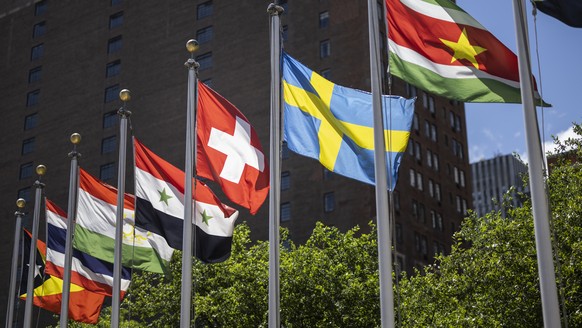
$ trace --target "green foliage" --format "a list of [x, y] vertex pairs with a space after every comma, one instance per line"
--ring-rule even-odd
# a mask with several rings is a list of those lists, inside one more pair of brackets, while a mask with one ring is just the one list
[[[499, 212], [493, 212], [479, 218], [472, 212], [455, 235], [455, 242], [449, 255], [439, 257], [434, 264], [411, 276], [404, 275], [401, 279], [396, 311], [402, 327], [539, 327], [543, 325], [531, 204], [528, 200], [521, 208], [513, 208], [507, 200], [503, 202], [508, 218], [503, 218]], [[286, 231], [282, 230], [280, 253], [281, 324], [287, 328], [307, 327], [378, 327], [380, 323], [376, 230], [373, 225], [370, 234], [361, 234], [357, 226], [346, 233], [318, 223], [307, 243], [298, 246], [288, 239]], [[232, 255], [226, 262], [210, 265], [193, 261], [194, 319], [198, 327], [266, 327], [268, 322], [268, 242], [251, 243], [249, 226], [240, 223], [234, 231]], [[567, 161], [582, 156], [582, 140], [578, 138], [559, 144], [559, 151], [569, 150], [568, 156], [557, 161], [548, 178], [548, 189], [552, 211], [553, 244], [559, 259], [556, 266], [558, 285], [563, 295], [565, 313], [570, 327], [582, 327], [582, 165]], [[130, 290], [123, 303], [124, 319], [132, 318], [125, 327], [178, 327], [180, 318], [181, 255], [178, 251], [170, 266], [171, 275], [166, 277], [146, 272], [134, 273]], [[106, 309], [99, 327], [108, 327], [109, 318]], [[581, 136], [582, 128], [575, 124], [575, 131]]]

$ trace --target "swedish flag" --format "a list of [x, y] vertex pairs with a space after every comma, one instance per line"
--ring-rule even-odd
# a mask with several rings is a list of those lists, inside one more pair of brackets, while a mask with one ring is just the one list
[[[287, 142], [289, 149], [299, 154], [319, 160], [327, 169], [341, 175], [371, 184], [375, 184], [374, 169], [374, 151], [372, 98], [370, 93], [337, 85], [325, 79], [285, 53], [283, 57], [284, 121], [284, 138]], [[395, 186], [399, 164], [407, 145], [414, 112], [414, 100], [396, 96], [383, 96], [384, 119], [387, 165], [392, 168], [391, 190]]]

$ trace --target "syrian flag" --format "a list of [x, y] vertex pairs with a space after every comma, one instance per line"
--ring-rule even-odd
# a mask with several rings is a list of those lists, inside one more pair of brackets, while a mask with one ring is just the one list
[[[152, 152], [134, 137], [135, 165], [136, 211], [135, 218], [137, 226], [164, 237], [170, 246], [176, 249], [183, 249], [184, 188], [185, 178], [184, 172], [173, 166]], [[208, 187], [200, 181], [195, 180], [194, 212], [195, 216], [196, 235], [195, 254], [201, 261], [208, 263], [222, 262], [227, 259], [230, 255], [234, 225], [239, 212], [221, 203]]]
[[[114, 263], [114, 257], [117, 203], [117, 189], [97, 179], [80, 168], [79, 188], [75, 232], [73, 247], [83, 252], [107, 262]], [[135, 226], [134, 219], [134, 196], [126, 193], [124, 203], [123, 233], [122, 248], [122, 266], [158, 273], [167, 273], [173, 250], [162, 236]]]
[[219, 183], [226, 196], [232, 201], [248, 209], [251, 214], [255, 214], [266, 198], [269, 190], [269, 171], [268, 164], [258, 137], [248, 120], [234, 105], [203, 83], [198, 83], [197, 141], [198, 145], [197, 175]]
[[[112, 296], [113, 279], [113, 264], [98, 259], [73, 248], [71, 267], [71, 283], [84, 287], [86, 290], [108, 296]], [[66, 237], [67, 227], [66, 222], [67, 214], [50, 200], [46, 199], [47, 242], [46, 263], [46, 273], [62, 279], [64, 278]], [[121, 280], [121, 297], [123, 298], [130, 284], [131, 273], [128, 268], [122, 267]]]

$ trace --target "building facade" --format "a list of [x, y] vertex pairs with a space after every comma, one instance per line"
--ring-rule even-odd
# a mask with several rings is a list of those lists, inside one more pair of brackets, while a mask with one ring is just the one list
[[471, 164], [471, 171], [473, 191], [473, 202], [474, 208], [478, 215], [482, 216], [492, 211], [501, 211], [505, 217], [506, 213], [502, 205], [504, 195], [512, 186], [516, 189], [511, 195], [510, 205], [517, 207], [522, 205], [522, 199], [518, 193], [528, 193], [528, 189], [524, 188], [522, 177], [527, 173], [527, 166], [519, 159], [512, 155], [503, 155], [488, 159], [479, 161]]
[[[180, 168], [184, 166], [187, 71], [182, 64], [190, 57], [185, 48], [186, 41], [194, 37], [201, 44], [195, 59], [200, 63], [199, 78], [235, 104], [253, 124], [267, 153], [269, 138], [270, 70], [268, 1], [261, 2], [117, 0], [87, 1], [15, 0], [0, 6], [0, 100], [3, 118], [0, 122], [2, 143], [0, 215], [5, 219], [5, 237], [0, 242], [3, 250], [12, 249], [13, 214], [17, 197], [29, 198], [27, 211], [32, 212], [34, 169], [39, 163], [47, 166], [44, 194], [66, 210], [68, 190], [70, 136], [74, 131], [82, 134], [80, 166], [113, 186], [117, 182], [118, 109], [121, 105], [117, 94], [123, 87], [132, 91], [130, 104], [132, 134], [159, 155]], [[401, 164], [398, 184], [394, 194], [395, 216], [394, 234], [396, 258], [401, 269], [409, 271], [432, 261], [434, 253], [449, 253], [453, 232], [458, 228], [471, 200], [464, 104], [434, 96], [394, 78], [393, 94], [417, 98], [414, 122], [409, 145]], [[370, 91], [367, 2], [351, 0], [295, 0], [283, 3], [282, 30], [285, 51], [304, 64], [339, 85]], [[300, 244], [308, 238], [317, 221], [346, 230], [356, 225], [369, 232], [368, 222], [375, 220], [375, 196], [374, 187], [327, 172], [318, 162], [292, 153], [282, 146], [281, 225], [289, 229], [292, 239]], [[254, 217], [242, 209], [239, 220], [250, 224], [253, 239], [268, 239], [268, 207], [266, 203]], [[8, 287], [10, 252], [0, 253], [0, 281]], [[128, 193], [133, 191], [132, 170], [130, 153], [126, 184]], [[6, 295], [0, 295], [0, 305], [5, 309]]]

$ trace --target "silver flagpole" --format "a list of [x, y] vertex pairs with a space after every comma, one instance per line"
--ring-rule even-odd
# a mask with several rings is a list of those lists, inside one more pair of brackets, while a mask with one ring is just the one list
[[527, 36], [527, 25], [525, 11], [525, 5], [523, 0], [514, 0], [513, 3], [516, 31], [520, 84], [523, 107], [528, 157], [528, 168], [531, 190], [531, 196], [534, 224], [540, 286], [544, 327], [561, 327], [560, 319], [558, 297], [552, 251], [549, 220], [549, 207], [543, 174], [544, 170], [544, 162], [533, 94], [529, 49], [529, 44]]
[[18, 209], [15, 213], [16, 220], [15, 227], [14, 242], [12, 256], [12, 261], [8, 302], [6, 321], [6, 327], [11, 328], [13, 324], [14, 306], [16, 298], [16, 280], [19, 252], [20, 236], [22, 233], [22, 218], [24, 215], [23, 211], [26, 203], [25, 199], [19, 198], [16, 203]]
[[131, 94], [129, 90], [123, 88], [118, 95], [123, 102], [123, 106], [117, 111], [120, 118], [119, 156], [118, 171], [118, 182], [116, 220], [115, 239], [113, 276], [111, 328], [118, 328], [120, 321], [121, 286], [122, 258], [122, 249], [123, 245], [122, 240], [123, 236], [124, 202], [125, 186], [127, 135], [128, 117], [132, 114], [126, 107], [127, 103], [131, 98]]
[[271, 45], [270, 49], [271, 65], [271, 96], [270, 113], [271, 117], [270, 124], [270, 183], [269, 206], [269, 297], [268, 324], [270, 328], [280, 328], [280, 284], [279, 280], [280, 272], [279, 236], [280, 218], [280, 166], [281, 132], [281, 65], [280, 61], [281, 55], [280, 16], [283, 12], [283, 7], [272, 3], [268, 6], [267, 12], [271, 16], [270, 25], [270, 31]]
[[[36, 262], [37, 246], [41, 204], [42, 192], [44, 185], [41, 181], [42, 176], [44, 176], [46, 172], [46, 167], [43, 165], [37, 165], [36, 171], [38, 178], [34, 184], [35, 189], [36, 187], [32, 229], [32, 233], [28, 268], [27, 291], [25, 306], [24, 323], [23, 327], [32, 327], [32, 317], [34, 290], [34, 279], [36, 271]], [[42, 274], [42, 272], [38, 274]]]
[[68, 155], [71, 159], [69, 189], [67, 227], [65, 249], [65, 257], [63, 283], [62, 299], [60, 317], [60, 328], [66, 328], [68, 323], [68, 314], [70, 290], [71, 278], [72, 256], [72, 240], [75, 227], [77, 193], [78, 169], [78, 159], [81, 155], [76, 148], [81, 140], [81, 135], [77, 133], [73, 133], [70, 137], [70, 140], [73, 145], [73, 149]]
[[384, 133], [384, 120], [381, 87], [381, 75], [380, 48], [378, 44], [379, 30], [377, 4], [375, 0], [368, 0], [368, 16], [371, 82], [372, 100], [374, 116], [374, 142], [376, 194], [376, 204], [378, 239], [379, 265], [381, 322], [381, 327], [394, 327], [394, 303], [393, 299], [391, 245], [389, 216], [388, 205], [388, 188], [387, 184], [386, 159]]
[[187, 42], [186, 47], [191, 56], [185, 64], [188, 70], [187, 111], [186, 141], [185, 160], [185, 176], [183, 237], [182, 266], [181, 304], [180, 327], [185, 328], [190, 327], [191, 322], [192, 282], [193, 230], [193, 197], [193, 171], [196, 161], [196, 122], [196, 113], [197, 101], [196, 97], [197, 91], [197, 70], [199, 65], [194, 58], [194, 53], [198, 48], [198, 42], [192, 39]]

